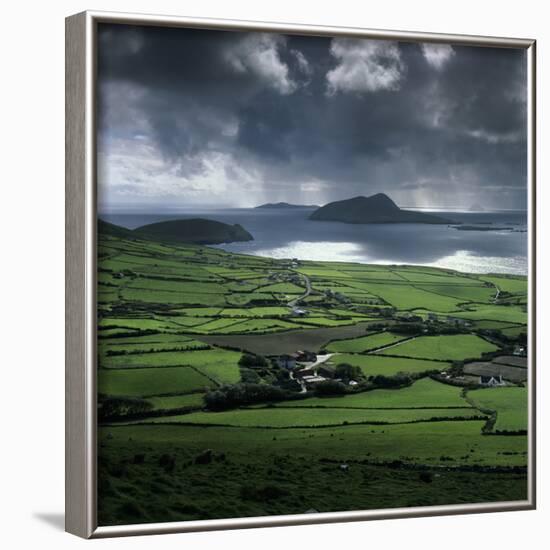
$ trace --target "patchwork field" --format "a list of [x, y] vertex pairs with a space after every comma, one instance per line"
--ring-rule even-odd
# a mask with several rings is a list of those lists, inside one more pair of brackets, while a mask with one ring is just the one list
[[280, 260], [227, 253], [220, 249], [189, 245], [179, 246], [137, 239], [127, 240], [108, 233], [98, 237], [98, 378], [100, 422], [98, 456], [99, 494], [98, 516], [102, 525], [301, 513], [313, 508], [321, 512], [403, 506], [518, 500], [526, 498], [527, 435], [527, 390], [509, 379], [504, 387], [481, 388], [470, 368], [506, 358], [501, 368], [527, 371], [523, 349], [527, 319], [525, 278], [467, 274], [437, 268]]
[[183, 415], [149, 419], [148, 423], [178, 423], [202, 425], [273, 428], [301, 428], [331, 426], [338, 426], [352, 424], [393, 424], [412, 423], [423, 420], [432, 421], [451, 418], [466, 419], [473, 417], [479, 418], [483, 416], [474, 408], [418, 409], [356, 409], [351, 407], [335, 408], [314, 408], [310, 409], [303, 407], [294, 409], [277, 408], [273, 409], [255, 409], [220, 412], [200, 412]]
[[388, 349], [380, 351], [381, 354], [386, 354], [407, 357], [437, 360], [462, 360], [468, 358], [475, 358], [480, 356], [484, 353], [496, 351], [498, 347], [491, 343], [486, 341], [476, 335], [467, 334], [463, 335], [457, 335], [423, 336], [406, 341]]
[[528, 413], [527, 400], [527, 389], [523, 387], [511, 387], [507, 388], [489, 388], [471, 391], [468, 395], [474, 404], [481, 408], [496, 411], [496, 422], [493, 429], [497, 432], [526, 432], [527, 428]]
[[442, 371], [451, 366], [451, 363], [436, 361], [412, 359], [401, 357], [388, 357], [381, 355], [373, 355], [355, 354], [339, 353], [330, 359], [330, 363], [335, 364], [344, 363], [359, 367], [366, 377], [379, 375], [392, 376], [402, 373], [416, 374], [434, 370]]

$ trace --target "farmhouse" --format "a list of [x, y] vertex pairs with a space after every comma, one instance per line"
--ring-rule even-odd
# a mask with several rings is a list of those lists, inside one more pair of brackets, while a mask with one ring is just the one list
[[295, 357], [296, 361], [303, 362], [314, 362], [317, 360], [317, 356], [315, 352], [300, 350], [298, 350], [293, 356]]
[[492, 376], [488, 376], [482, 375], [479, 379], [479, 383], [484, 386], [493, 387], [505, 385], [505, 383], [504, 383], [501, 375]]
[[451, 316], [447, 316], [446, 320], [448, 324], [452, 324], [456, 326], [465, 327], [469, 326], [470, 324], [469, 322], [463, 319], [458, 318]]
[[291, 315], [295, 317], [304, 317], [310, 314], [305, 310], [300, 308], [294, 307], [292, 310]]
[[315, 370], [312, 368], [304, 368], [299, 370], [294, 373], [295, 378], [300, 379], [304, 379], [307, 377], [315, 377], [316, 375]]
[[277, 364], [280, 368], [290, 369], [294, 369], [296, 365], [296, 360], [294, 356], [292, 355], [284, 354], [279, 356], [278, 356], [275, 360]]
[[306, 385], [307, 386], [311, 386], [321, 382], [327, 381], [325, 380], [327, 379], [321, 376], [305, 376], [301, 379]]

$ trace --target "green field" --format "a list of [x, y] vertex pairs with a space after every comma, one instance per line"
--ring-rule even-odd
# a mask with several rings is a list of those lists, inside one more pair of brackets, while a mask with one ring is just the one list
[[492, 388], [470, 391], [468, 394], [469, 398], [478, 406], [485, 409], [496, 411], [496, 422], [493, 429], [498, 432], [507, 432], [526, 431], [528, 418], [527, 395], [527, 389], [522, 387], [510, 387], [508, 388]]
[[422, 420], [430, 420], [456, 418], [463, 419], [482, 416], [478, 410], [473, 408], [415, 409], [356, 409], [348, 407], [338, 408], [310, 408], [303, 407], [299, 408], [252, 409], [221, 412], [200, 412], [183, 415], [148, 419], [147, 423], [177, 423], [250, 427], [277, 428], [289, 428], [327, 426], [338, 426], [350, 424], [396, 424], [416, 422]]
[[[322, 512], [407, 506], [518, 500], [526, 498], [527, 426], [526, 388], [470, 389], [428, 378], [438, 371], [454, 372], [454, 361], [479, 358], [487, 351], [510, 356], [527, 323], [527, 313], [519, 301], [525, 300], [526, 278], [489, 275], [471, 275], [429, 267], [368, 265], [340, 262], [297, 262], [228, 253], [220, 249], [189, 245], [179, 246], [99, 234], [98, 391], [104, 417], [99, 428], [98, 465], [98, 514], [101, 525], [301, 513], [312, 508]], [[296, 382], [297, 363], [292, 374], [278, 362], [279, 356], [302, 350], [333, 353], [319, 374], [333, 378], [336, 365], [345, 364], [361, 369], [352, 373], [357, 380], [330, 380], [324, 396], [317, 385]], [[407, 323], [406, 311], [415, 315], [410, 331], [393, 325]], [[500, 329], [506, 337], [484, 331]], [[312, 293], [306, 295], [308, 277]]]
[[[480, 436], [481, 421], [465, 421], [383, 426], [364, 425], [308, 430], [227, 428], [160, 425], [101, 428], [99, 432], [100, 457], [98, 466], [99, 486], [98, 519], [100, 524], [170, 521], [290, 514], [300, 514], [311, 508], [323, 512], [400, 507], [519, 500], [525, 499], [527, 485], [525, 474], [508, 471], [467, 471], [460, 468], [461, 464], [511, 466], [524, 464], [526, 445], [525, 437]], [[403, 469], [397, 465], [405, 460], [427, 465], [423, 471]], [[214, 458], [209, 464], [194, 464], [207, 448], [212, 450]], [[343, 472], [339, 465], [346, 462], [350, 468]]]
[[494, 305], [486, 305], [482, 306], [475, 306], [475, 311], [461, 311], [453, 314], [463, 319], [480, 320], [491, 320], [515, 323], [525, 323], [527, 319], [527, 314], [525, 308], [520, 306], [508, 306], [506, 307]]
[[365, 376], [374, 376], [378, 375], [393, 376], [399, 373], [410, 373], [412, 374], [421, 373], [432, 370], [444, 370], [450, 366], [450, 363], [435, 361], [414, 359], [398, 357], [389, 357], [378, 355], [342, 354], [337, 354], [331, 358], [331, 362], [336, 365], [342, 363], [346, 363], [360, 367]]
[[468, 334], [466, 335], [457, 335], [427, 336], [419, 337], [402, 343], [388, 349], [380, 351], [381, 354], [386, 354], [407, 357], [437, 360], [462, 360], [468, 358], [475, 358], [480, 357], [482, 353], [494, 351], [498, 349], [495, 345], [488, 342], [477, 336]]
[[167, 410], [187, 408], [202, 408], [204, 404], [203, 399], [203, 393], [193, 393], [191, 394], [187, 394], [170, 396], [154, 397], [147, 399], [153, 406], [154, 410]]
[[227, 350], [215, 349], [203, 350], [177, 352], [165, 352], [149, 353], [126, 355], [110, 357], [104, 360], [103, 366], [107, 368], [115, 368], [119, 369], [126, 368], [152, 367], [181, 366], [190, 366], [198, 368], [209, 366], [216, 366], [224, 369], [229, 373], [236, 373], [237, 363], [241, 355], [240, 353]]
[[143, 397], [176, 393], [187, 393], [204, 390], [216, 385], [202, 373], [190, 367], [179, 368], [161, 367], [150, 368], [101, 371], [98, 378], [98, 390], [101, 394], [120, 396]]

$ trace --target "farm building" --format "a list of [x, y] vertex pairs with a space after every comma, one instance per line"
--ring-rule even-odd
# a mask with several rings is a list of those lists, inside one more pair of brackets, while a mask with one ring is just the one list
[[470, 324], [467, 320], [451, 316], [447, 316], [446, 321], [447, 323], [452, 324], [456, 326], [465, 327], [470, 325]]
[[294, 356], [294, 355], [283, 354], [283, 355], [278, 356], [275, 360], [278, 366], [282, 368], [289, 369], [294, 369], [296, 365], [296, 360]]
[[291, 315], [295, 317], [304, 317], [308, 315], [309, 313], [305, 309], [294, 307], [292, 310]]
[[492, 376], [488, 376], [482, 375], [479, 379], [479, 383], [482, 385], [492, 387], [505, 385], [505, 383], [504, 383], [501, 375]]
[[293, 356], [295, 357], [296, 361], [303, 362], [314, 362], [317, 360], [317, 356], [315, 352], [300, 350], [298, 350]]
[[323, 382], [327, 380], [325, 377], [319, 376], [305, 376], [301, 379], [306, 385], [307, 386], [312, 386], [318, 383]]
[[297, 379], [303, 379], [306, 377], [311, 377], [316, 376], [315, 370], [311, 368], [304, 368], [295, 372], [294, 375]]

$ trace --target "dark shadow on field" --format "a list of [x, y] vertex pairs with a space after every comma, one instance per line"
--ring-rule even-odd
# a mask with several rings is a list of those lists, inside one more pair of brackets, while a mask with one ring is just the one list
[[292, 353], [299, 349], [318, 351], [327, 343], [333, 339], [346, 339], [365, 335], [367, 328], [373, 321], [366, 322], [359, 322], [353, 325], [334, 327], [311, 328], [307, 329], [263, 334], [210, 335], [200, 336], [200, 340], [209, 344], [243, 350], [262, 355], [277, 355], [283, 353]]
[[50, 513], [34, 512], [33, 517], [49, 525], [57, 530], [65, 531], [65, 517], [64, 513]]

